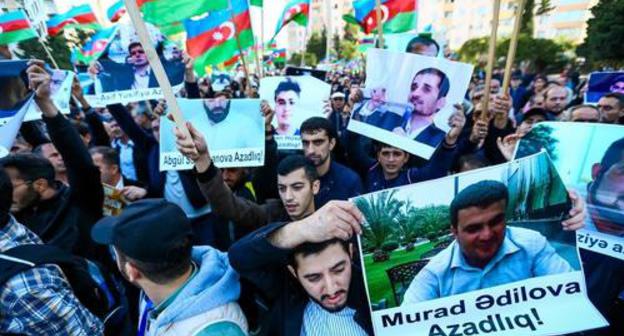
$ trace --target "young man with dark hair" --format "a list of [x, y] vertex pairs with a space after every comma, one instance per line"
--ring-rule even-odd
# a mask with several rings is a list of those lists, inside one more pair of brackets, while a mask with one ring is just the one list
[[121, 174], [119, 156], [116, 150], [109, 147], [98, 146], [90, 149], [89, 152], [94, 163], [100, 170], [101, 182], [121, 191], [124, 197], [130, 201], [135, 201], [143, 198], [147, 195], [147, 191], [138, 181], [130, 180]]
[[[58, 267], [53, 265], [44, 265], [31, 268], [14, 276], [0, 286], [0, 334], [41, 335], [82, 335], [87, 336], [104, 334], [102, 322], [89, 312], [78, 300], [72, 291], [71, 287]], [[13, 197], [14, 191], [12, 179], [4, 169], [0, 167], [0, 260], [4, 259], [2, 254], [10, 249], [27, 244], [42, 244], [41, 239], [11, 216], [10, 211], [14, 205]], [[47, 163], [48, 177], [53, 180], [53, 168]], [[37, 160], [46, 160], [41, 158]]]
[[105, 262], [104, 257], [89, 237], [91, 226], [102, 216], [103, 192], [98, 169], [93, 163], [90, 156], [79, 135], [68, 120], [59, 112], [51, 99], [50, 82], [50, 75], [43, 67], [43, 61], [32, 61], [27, 70], [29, 77], [29, 86], [35, 91], [35, 101], [43, 114], [42, 118], [47, 127], [54, 148], [58, 151], [66, 169], [69, 186], [55, 180], [54, 169], [47, 159], [20, 155], [8, 156], [0, 161], [5, 167], [13, 183], [14, 189], [14, 202], [12, 212], [17, 220], [33, 231], [45, 242], [86, 258]]
[[429, 37], [425, 36], [420, 36], [420, 35], [413, 38], [408, 44], [405, 51], [408, 53], [411, 53], [426, 56], [435, 57], [438, 55], [440, 47], [437, 42], [433, 39]]
[[600, 112], [601, 116], [601, 122], [605, 123], [616, 124], [624, 124], [624, 94], [620, 93], [609, 93], [600, 98], [597, 106]]
[[[485, 180], [475, 183], [465, 188], [456, 195], [450, 205], [451, 232], [455, 238], [454, 242], [434, 257], [429, 262], [415, 277], [404, 295], [403, 304], [411, 304], [495, 286], [539, 276], [568, 272], [573, 269], [555, 250], [541, 234], [535, 231], [522, 228], [507, 227], [505, 213], [509, 196], [507, 186], [501, 182]], [[569, 195], [578, 202], [570, 212], [571, 218], [561, 222], [564, 230], [575, 230], [582, 227], [585, 215], [582, 201], [574, 194]]]
[[316, 169], [320, 179], [320, 190], [315, 199], [316, 208], [319, 208], [331, 200], [347, 200], [352, 197], [359, 195], [363, 189], [359, 176], [350, 169], [332, 160], [331, 153], [337, 142], [337, 136], [334, 129], [331, 124], [326, 118], [318, 117], [312, 117], [303, 122], [301, 126], [301, 139], [305, 157], [312, 162]]
[[234, 244], [230, 250], [229, 255], [232, 266], [245, 278], [252, 282], [263, 291], [272, 303], [266, 327], [267, 335], [372, 335], [372, 329], [362, 274], [357, 265], [353, 264], [353, 247], [348, 241], [353, 235], [361, 232], [362, 213], [351, 203], [333, 201], [306, 218], [290, 223], [277, 223], [266, 226], [250, 234]]
[[226, 254], [207, 246], [192, 247], [192, 231], [190, 221], [182, 210], [176, 205], [163, 200], [153, 199], [134, 202], [125, 208], [119, 216], [103, 218], [91, 230], [92, 238], [98, 243], [113, 246], [118, 268], [127, 280], [141, 288], [139, 334], [147, 336], [158, 335], [186, 335], [208, 333], [213, 328], [212, 323], [225, 321], [238, 327], [238, 332], [227, 335], [244, 335], [248, 329], [246, 319], [236, 301], [241, 293], [237, 275], [229, 264]]
[[277, 121], [276, 133], [280, 135], [286, 135], [293, 134], [296, 130], [292, 129], [292, 118], [300, 98], [301, 89], [298, 83], [291, 78], [288, 78], [284, 81], [280, 82], [275, 90], [274, 96], [275, 108], [275, 114]]

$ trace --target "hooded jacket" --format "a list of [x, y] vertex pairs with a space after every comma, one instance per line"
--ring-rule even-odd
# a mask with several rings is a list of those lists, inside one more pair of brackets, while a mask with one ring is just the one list
[[[226, 254], [207, 246], [197, 246], [192, 249], [192, 260], [198, 267], [196, 274], [184, 286], [171, 303], [156, 317], [150, 311], [147, 320], [147, 331], [145, 335], [151, 336], [184, 335], [193, 335], [209, 323], [215, 321], [230, 321], [236, 323], [243, 331], [247, 332], [247, 324], [245, 316], [236, 301], [239, 297], [240, 287], [238, 275], [230, 265]], [[142, 292], [141, 299], [141, 314], [145, 314], [145, 309], [148, 298]]]

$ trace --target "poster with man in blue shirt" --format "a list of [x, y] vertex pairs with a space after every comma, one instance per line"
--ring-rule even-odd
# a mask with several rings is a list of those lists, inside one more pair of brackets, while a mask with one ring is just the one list
[[[581, 265], [576, 247], [575, 230], [582, 228], [586, 217], [585, 202], [575, 191], [568, 191], [546, 153], [540, 153], [523, 159], [488, 168], [358, 197], [354, 201], [366, 218], [360, 242], [373, 321], [377, 335], [420, 334], [428, 335], [480, 334], [496, 331], [497, 335], [535, 335], [568, 333], [604, 326], [606, 322], [587, 297]], [[565, 317], [573, 314], [583, 316], [583, 321], [569, 323]]]

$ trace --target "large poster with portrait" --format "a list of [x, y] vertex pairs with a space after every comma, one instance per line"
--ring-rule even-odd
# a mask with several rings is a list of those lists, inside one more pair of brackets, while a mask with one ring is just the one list
[[370, 48], [367, 54], [366, 77], [366, 87], [364, 91], [364, 99], [354, 107], [348, 129], [352, 131], [405, 150], [422, 158], [429, 159], [437, 147], [441, 144], [450, 128], [448, 122], [453, 112], [453, 105], [462, 102], [472, 74], [473, 66], [468, 64], [449, 61], [444, 59]]
[[[546, 153], [542, 153], [504, 164], [425, 182], [361, 196], [352, 200], [364, 214], [363, 234], [359, 236], [360, 252], [376, 335], [480, 335], [484, 334], [528, 336], [562, 334], [604, 326], [606, 322], [587, 297], [581, 265], [577, 251], [574, 232], [564, 230], [562, 221], [568, 218], [572, 204], [565, 187]], [[580, 316], [584, 318], [569, 320], [568, 316]]]
[[[177, 99], [185, 120], [193, 124], [196, 129], [203, 134], [207, 142], [210, 155], [215, 165], [220, 168], [262, 166], [264, 162], [264, 128], [264, 118], [260, 112], [260, 99], [231, 99], [217, 98], [215, 99]], [[165, 117], [161, 117], [160, 128], [160, 171], [192, 169], [193, 163], [182, 155], [176, 148], [174, 131], [175, 123]]]
[[[116, 35], [112, 40], [106, 51], [98, 60], [89, 65], [87, 72], [92, 81], [91, 86], [85, 89], [89, 93], [85, 97], [93, 107], [104, 107], [108, 104], [120, 103], [124, 104], [139, 101], [162, 98], [162, 92], [149, 63], [145, 50], [139, 41], [134, 28], [130, 25], [121, 25]], [[155, 47], [168, 78], [175, 91], [179, 90], [183, 86], [184, 72], [185, 68], [182, 51], [176, 44], [169, 41], [155, 27], [148, 25], [151, 41], [155, 41]]]
[[624, 72], [594, 72], [590, 74], [588, 82], [588, 87], [585, 97], [585, 103], [595, 104], [605, 95], [612, 93], [624, 94]]
[[577, 238], [579, 247], [624, 260], [624, 126], [603, 124], [548, 122], [537, 124], [520, 142], [516, 152], [517, 159], [543, 150], [547, 151], [566, 185], [579, 191], [586, 201], [589, 215], [584, 229], [577, 232]]
[[275, 112], [274, 118], [272, 123], [276, 131], [275, 138], [279, 149], [301, 149], [300, 126], [306, 119], [317, 116], [323, 117], [322, 105], [329, 99], [330, 89], [330, 85], [312, 76], [284, 76], [282, 77], [266, 77], [262, 79], [259, 90], [260, 98], [267, 101], [271, 107]]

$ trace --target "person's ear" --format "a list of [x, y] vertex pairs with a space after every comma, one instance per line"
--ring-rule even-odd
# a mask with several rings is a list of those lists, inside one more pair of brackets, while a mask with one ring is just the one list
[[317, 195], [320, 190], [320, 180], [316, 179], [318, 180], [313, 181], [312, 184], [312, 189], [313, 195]]
[[451, 228], [451, 232], [455, 238], [456, 236], [457, 238], [457, 227], [452, 225], [451, 224], [450, 230]]
[[287, 266], [287, 267], [291, 275], [296, 279], [298, 279], [297, 276], [295, 269], [290, 265]]
[[135, 283], [139, 280], [143, 278], [143, 277], [140, 271], [130, 262], [125, 262], [123, 266], [124, 268], [125, 273], [131, 283]]
[[330, 151], [334, 151], [333, 150], [336, 144], [336, 140], [337, 139], [334, 138], [330, 139], [329, 143], [330, 147], [330, 149], [329, 147]]
[[32, 188], [39, 194], [43, 193], [43, 192], [49, 188], [49, 185], [47, 180], [43, 178], [39, 178], [32, 182]]
[[350, 243], [348, 244], [349, 248], [349, 255], [352, 260], [353, 258], [354, 248], [352, 243]]
[[439, 98], [436, 103], [436, 111], [438, 111], [442, 109], [446, 104], [446, 97], [441, 97], [443, 98]]
[[121, 173], [120, 170], [120, 169], [119, 165], [115, 165], [117, 164], [113, 165], [112, 165], [114, 173], [115, 174]]
[[596, 163], [592, 165], [592, 179], [595, 181], [598, 177], [602, 168], [601, 164], [600, 163]]

